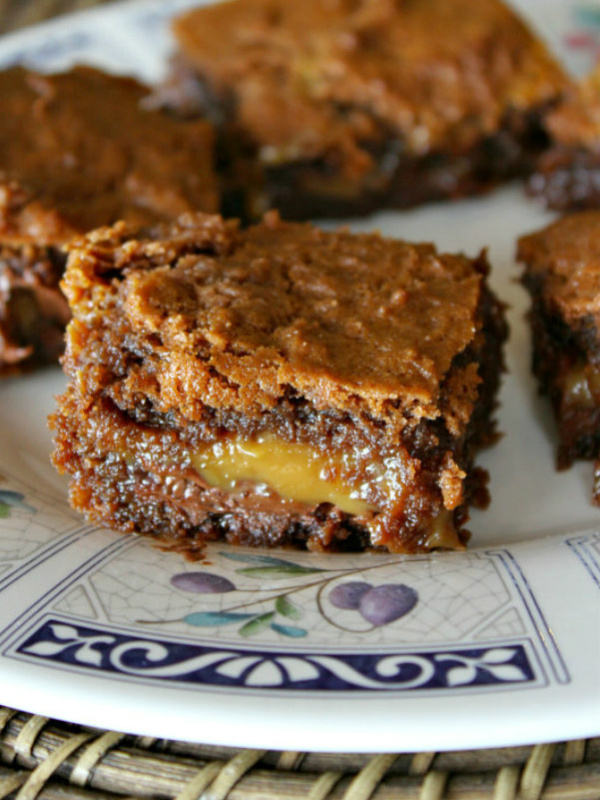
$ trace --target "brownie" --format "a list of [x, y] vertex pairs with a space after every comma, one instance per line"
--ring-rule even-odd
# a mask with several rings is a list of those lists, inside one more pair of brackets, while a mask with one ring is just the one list
[[73, 314], [63, 363], [70, 382], [51, 421], [55, 434], [54, 465], [70, 477], [70, 503], [94, 522], [153, 537], [161, 546], [197, 556], [206, 542], [219, 539], [242, 545], [293, 545], [320, 551], [377, 548], [401, 553], [464, 547], [469, 504], [483, 506], [487, 503], [486, 474], [474, 465], [475, 451], [494, 440], [493, 412], [506, 330], [502, 307], [488, 288], [486, 258], [438, 253], [432, 244], [411, 244], [371, 234], [323, 231], [307, 223], [283, 222], [273, 211], [260, 223], [243, 230], [215, 215], [188, 215], [171, 224], [137, 231], [123, 224], [93, 232], [71, 245], [64, 286]]
[[549, 148], [540, 155], [535, 169], [528, 182], [529, 194], [542, 200], [548, 208], [560, 211], [568, 211], [600, 208], [600, 65], [591, 74], [571, 88], [561, 102], [547, 113], [545, 123], [549, 138]]
[[596, 465], [595, 503], [600, 501], [600, 210], [586, 210], [565, 216], [542, 230], [520, 238], [518, 246], [518, 257], [524, 264], [524, 283], [531, 295], [530, 317], [533, 343], [533, 368], [542, 393], [549, 396], [556, 420], [559, 440], [557, 462], [558, 468], [567, 468], [576, 459], [595, 459]]
[[472, 195], [509, 178], [530, 172], [535, 157], [547, 143], [540, 115], [565, 92], [571, 82], [544, 46], [515, 13], [498, 0], [346, 0], [291, 2], [284, 0], [233, 0], [190, 10], [173, 21], [177, 44], [175, 65], [161, 96], [182, 113], [207, 115], [219, 127], [220, 161], [228, 188], [228, 208], [251, 217], [275, 207], [288, 219], [359, 214], [378, 208], [413, 206], [427, 201]]
[[219, 201], [213, 161], [213, 135], [211, 126], [203, 121], [184, 122], [160, 111], [143, 109], [149, 90], [133, 79], [114, 76], [81, 66], [57, 75], [41, 75], [18, 66], [0, 72], [0, 371], [55, 360], [62, 351], [64, 328], [69, 316], [68, 306], [58, 287], [66, 257], [62, 247], [74, 236], [123, 218], [135, 224], [151, 224], [193, 210], [217, 211]]

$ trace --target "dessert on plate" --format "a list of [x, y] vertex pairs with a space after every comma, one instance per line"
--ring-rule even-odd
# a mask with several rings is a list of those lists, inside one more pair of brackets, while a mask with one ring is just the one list
[[549, 396], [556, 420], [559, 441], [557, 461], [558, 468], [567, 468], [576, 459], [594, 459], [596, 476], [593, 495], [596, 503], [600, 502], [600, 210], [587, 210], [565, 216], [541, 230], [520, 238], [517, 257], [524, 263], [523, 281], [531, 296], [530, 318], [533, 344], [533, 370], [539, 382], [541, 392]]
[[38, 74], [20, 66], [0, 72], [0, 373], [57, 359], [63, 348], [63, 331], [69, 316], [68, 306], [58, 287], [66, 259], [63, 247], [70, 239], [100, 225], [123, 219], [139, 224], [170, 219], [187, 210], [217, 211], [219, 202], [216, 179], [213, 172], [213, 136], [211, 127], [203, 121], [181, 122], [162, 112], [142, 108], [148, 89], [132, 79], [113, 76], [91, 68], [78, 67], [64, 73], [52, 75]]
[[288, 219], [361, 214], [381, 207], [406, 207], [432, 200], [459, 197], [481, 192], [501, 181], [528, 173], [547, 140], [542, 121], [546, 109], [561, 98], [572, 83], [542, 43], [513, 10], [499, 0], [308, 0], [299, 4], [282, 0], [232, 0], [194, 8], [174, 20], [178, 54], [161, 98], [181, 113], [206, 115], [219, 129], [220, 159], [227, 181], [228, 210], [254, 219], [268, 208], [276, 208]]
[[306, 223], [283, 222], [273, 211], [246, 231], [216, 215], [184, 215], [174, 223], [138, 228], [122, 223], [96, 230], [72, 243], [63, 285], [72, 313], [63, 365], [70, 381], [50, 422], [55, 432], [54, 465], [70, 477], [70, 503], [97, 523], [150, 536], [163, 547], [198, 556], [206, 542], [219, 539], [242, 545], [293, 545], [319, 551], [379, 549], [403, 553], [465, 546], [468, 505], [486, 505], [486, 474], [473, 463], [477, 450], [495, 439], [493, 415], [506, 333], [503, 309], [488, 287], [486, 258], [438, 253], [432, 244], [415, 244], [341, 230], [329, 233]]

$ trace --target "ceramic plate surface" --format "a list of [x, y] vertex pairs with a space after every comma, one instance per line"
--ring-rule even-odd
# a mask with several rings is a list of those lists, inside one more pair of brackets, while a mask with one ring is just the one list
[[[491, 472], [491, 508], [473, 516], [470, 551], [411, 557], [370, 555], [330, 556], [211, 547], [204, 562], [195, 565], [154, 549], [146, 541], [91, 527], [67, 507], [66, 485], [49, 466], [50, 437], [45, 420], [65, 382], [58, 368], [0, 383], [0, 703], [62, 719], [135, 733], [232, 745], [351, 752], [450, 749], [500, 746], [599, 735], [600, 727], [600, 510], [591, 505], [592, 468], [588, 462], [561, 474], [554, 471], [554, 432], [546, 405], [538, 397], [529, 373], [529, 341], [523, 317], [527, 304], [514, 260], [515, 239], [552, 219], [513, 186], [484, 198], [401, 213], [383, 213], [351, 224], [355, 230], [380, 229], [388, 235], [435, 242], [443, 249], [474, 254], [488, 246], [496, 292], [510, 305], [511, 336], [499, 418], [505, 437], [479, 460]], [[162, 75], [171, 46], [167, 16], [189, 4], [142, 1], [106, 6], [17, 34], [0, 42], [0, 67], [22, 61], [47, 70], [84, 62], [153, 81]], [[600, 47], [598, 6], [529, 0], [522, 9], [574, 72], [589, 69]], [[371, 592], [373, 610], [366, 620], [357, 609], [339, 607], [349, 582]]]

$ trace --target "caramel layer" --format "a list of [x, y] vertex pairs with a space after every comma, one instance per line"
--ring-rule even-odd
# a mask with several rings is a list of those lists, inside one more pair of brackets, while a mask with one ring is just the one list
[[271, 435], [264, 435], [250, 441], [233, 438], [224, 440], [195, 453], [192, 457], [193, 466], [209, 484], [229, 492], [242, 482], [253, 482], [258, 488], [262, 485], [274, 491], [283, 499], [312, 505], [331, 503], [347, 513], [359, 516], [369, 512], [372, 507], [367, 499], [376, 486], [385, 490], [386, 479], [385, 470], [373, 471], [373, 476], [355, 484], [345, 476], [352, 471], [347, 454], [322, 454], [308, 444], [284, 442]]

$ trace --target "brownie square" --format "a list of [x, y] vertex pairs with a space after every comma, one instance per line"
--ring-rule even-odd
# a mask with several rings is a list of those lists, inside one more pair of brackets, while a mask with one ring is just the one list
[[406, 207], [433, 200], [459, 197], [487, 190], [500, 181], [527, 173], [546, 142], [539, 115], [564, 92], [571, 81], [523, 21], [499, 0], [384, 0], [377, 2], [350, 0], [291, 2], [284, 0], [236, 0], [196, 8], [175, 19], [176, 64], [162, 97], [184, 112], [205, 114], [218, 125], [222, 165], [228, 182], [230, 207], [251, 217], [275, 207], [288, 219], [359, 214], [382, 207]]
[[596, 480], [594, 490], [595, 503], [600, 502], [600, 339], [600, 211], [588, 210], [563, 217], [542, 230], [520, 238], [518, 246], [518, 257], [524, 264], [523, 281], [531, 296], [530, 318], [533, 344], [533, 371], [539, 382], [541, 392], [549, 396], [558, 428], [558, 447], [557, 464], [560, 469], [570, 466], [574, 459], [595, 459]]
[[600, 65], [592, 73], [580, 82], [573, 85], [562, 101], [548, 111], [545, 122], [549, 138], [549, 148], [540, 155], [535, 169], [528, 182], [529, 194], [542, 200], [548, 208], [560, 211], [568, 211], [600, 208]]
[[294, 545], [320, 551], [375, 548], [403, 553], [464, 547], [469, 504], [486, 505], [485, 473], [474, 466], [475, 451], [494, 440], [493, 412], [506, 331], [502, 308], [488, 287], [486, 259], [438, 253], [432, 244], [411, 244], [371, 234], [325, 232], [309, 224], [282, 222], [274, 212], [244, 231], [214, 215], [189, 215], [170, 225], [135, 231], [122, 224], [97, 231], [72, 244], [63, 287], [72, 309], [64, 366], [70, 382], [51, 421], [56, 435], [53, 463], [70, 477], [70, 500], [92, 520], [121, 530], [151, 535], [161, 546], [197, 556], [206, 542], [219, 539], [242, 545]]
[[150, 91], [133, 79], [113, 76], [84, 66], [56, 75], [40, 75], [19, 66], [0, 72], [0, 373], [16, 367], [56, 360], [63, 347], [63, 333], [70, 311], [58, 288], [66, 257], [62, 247], [76, 234], [123, 219], [139, 225], [174, 218], [182, 212], [194, 210], [217, 211], [219, 200], [213, 166], [213, 131], [206, 122], [182, 122], [163, 112], [143, 108]]

